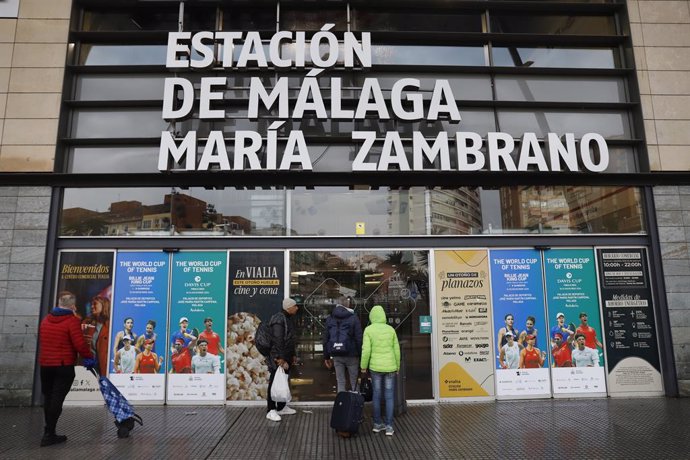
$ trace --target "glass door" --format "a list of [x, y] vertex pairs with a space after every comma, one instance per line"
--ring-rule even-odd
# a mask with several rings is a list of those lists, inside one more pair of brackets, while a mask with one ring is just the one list
[[430, 315], [429, 308], [428, 251], [291, 251], [290, 256], [290, 296], [297, 300], [300, 307], [296, 320], [298, 339], [298, 354], [302, 362], [291, 375], [293, 398], [300, 401], [319, 401], [334, 400], [336, 393], [335, 373], [325, 367], [322, 342], [326, 320], [338, 303], [352, 308], [359, 319], [363, 329], [369, 324], [369, 312], [374, 305], [381, 305], [386, 313], [388, 323], [396, 329], [401, 348], [405, 379], [405, 394], [407, 399], [433, 399], [432, 381], [429, 377], [432, 371], [431, 334], [420, 332], [420, 316]]

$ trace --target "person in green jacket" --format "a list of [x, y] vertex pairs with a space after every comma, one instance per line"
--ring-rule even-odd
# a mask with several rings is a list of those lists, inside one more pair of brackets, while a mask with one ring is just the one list
[[[369, 313], [370, 324], [364, 331], [360, 364], [361, 372], [366, 373], [368, 368], [371, 372], [373, 391], [373, 396], [372, 400], [374, 421], [373, 432], [377, 433], [384, 430], [387, 436], [392, 436], [394, 432], [393, 422], [394, 412], [394, 392], [396, 376], [400, 367], [400, 349], [395, 329], [387, 324], [386, 315], [381, 305], [375, 305]], [[385, 421], [381, 417], [381, 401], [382, 395], [385, 400]]]

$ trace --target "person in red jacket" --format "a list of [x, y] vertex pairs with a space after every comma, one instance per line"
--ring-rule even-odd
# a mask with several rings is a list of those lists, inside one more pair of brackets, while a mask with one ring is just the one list
[[75, 377], [74, 367], [77, 362], [77, 354], [82, 356], [86, 367], [95, 367], [96, 363], [90, 347], [85, 340], [81, 328], [81, 321], [76, 315], [76, 300], [74, 294], [68, 291], [61, 291], [58, 297], [58, 305], [42, 320], [39, 330], [39, 359], [41, 384], [44, 401], [44, 413], [45, 423], [44, 434], [41, 441], [41, 447], [65, 442], [68, 437], [56, 434], [56, 425], [62, 411], [63, 403], [71, 387]]

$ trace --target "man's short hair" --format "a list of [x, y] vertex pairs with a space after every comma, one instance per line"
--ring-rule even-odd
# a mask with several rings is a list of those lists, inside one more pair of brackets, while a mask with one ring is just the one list
[[586, 312], [582, 312], [579, 314], [579, 318], [586, 317], [588, 316]]
[[205, 339], [200, 339], [197, 341], [197, 345], [205, 344], [208, 345], [208, 341]]
[[209, 322], [207, 321], [213, 322], [213, 318], [211, 317], [206, 317], [206, 319], [205, 317], [203, 321], [204, 323]]
[[574, 340], [576, 340], [580, 337], [585, 338], [585, 335], [581, 333], [577, 333], [576, 335], [575, 333]]

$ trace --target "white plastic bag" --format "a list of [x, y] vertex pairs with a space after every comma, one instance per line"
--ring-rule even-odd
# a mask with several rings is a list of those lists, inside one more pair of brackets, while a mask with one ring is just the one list
[[283, 368], [279, 366], [276, 372], [271, 389], [271, 399], [276, 402], [283, 402], [287, 403], [291, 401], [291, 396], [289, 386], [288, 377]]

